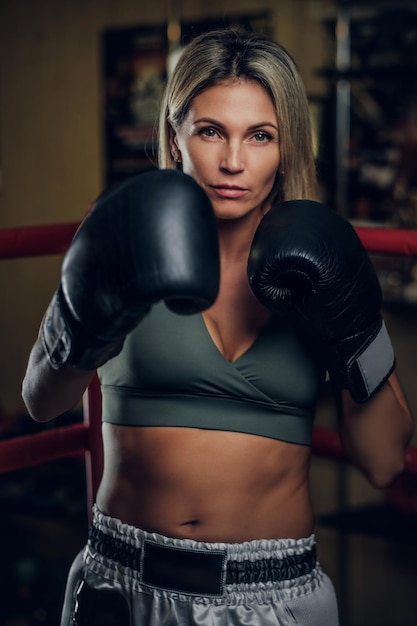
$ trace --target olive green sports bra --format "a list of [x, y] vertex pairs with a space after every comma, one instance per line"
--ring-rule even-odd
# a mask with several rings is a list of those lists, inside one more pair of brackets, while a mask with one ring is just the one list
[[180, 316], [170, 312], [163, 303], [155, 306], [150, 313], [127, 338], [122, 352], [99, 369], [103, 402], [102, 421], [127, 426], [173, 426], [232, 431], [257, 435], [300, 444], [310, 444], [317, 399], [324, 383], [325, 371], [319, 350], [311, 338], [304, 334], [290, 318], [273, 317], [263, 329], [252, 347], [233, 363], [227, 361], [212, 340], [201, 314]]

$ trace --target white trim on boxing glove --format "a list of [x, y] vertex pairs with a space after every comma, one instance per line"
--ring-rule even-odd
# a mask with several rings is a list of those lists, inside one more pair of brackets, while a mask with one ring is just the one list
[[387, 329], [383, 321], [381, 327], [378, 333], [362, 353], [355, 357], [353, 361], [348, 365], [347, 371], [349, 383], [349, 389], [354, 400], [358, 402], [364, 402], [371, 398], [385, 382], [394, 369], [395, 363], [395, 356], [393, 347]]

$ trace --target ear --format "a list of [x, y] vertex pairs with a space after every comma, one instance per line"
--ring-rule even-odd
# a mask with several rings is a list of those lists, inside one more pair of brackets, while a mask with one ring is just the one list
[[181, 154], [180, 150], [178, 146], [177, 136], [175, 131], [171, 125], [169, 128], [169, 140], [171, 153], [174, 160], [178, 163], [182, 161]]

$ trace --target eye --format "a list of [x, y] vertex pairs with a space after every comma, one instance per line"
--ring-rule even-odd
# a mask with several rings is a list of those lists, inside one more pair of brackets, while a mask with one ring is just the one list
[[256, 142], [260, 143], [264, 143], [273, 140], [273, 138], [271, 134], [265, 131], [257, 131], [254, 136], [253, 134], [253, 138]]
[[218, 136], [216, 135], [218, 134], [216, 129], [212, 127], [204, 127], [199, 130], [199, 135], [202, 136], [210, 138]]

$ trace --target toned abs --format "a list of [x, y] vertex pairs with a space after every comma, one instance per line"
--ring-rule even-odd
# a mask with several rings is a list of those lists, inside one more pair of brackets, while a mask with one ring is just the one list
[[106, 458], [102, 482], [97, 497], [97, 505], [105, 513], [148, 531], [180, 538], [187, 537], [199, 541], [240, 542], [253, 539], [286, 537], [299, 538], [310, 535], [313, 528], [313, 516], [307, 480], [310, 451], [308, 446], [290, 444], [263, 437], [238, 433], [213, 431], [194, 428], [167, 428], [118, 426], [104, 423], [103, 428], [103, 440]]

